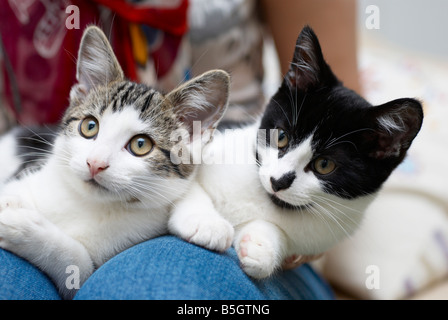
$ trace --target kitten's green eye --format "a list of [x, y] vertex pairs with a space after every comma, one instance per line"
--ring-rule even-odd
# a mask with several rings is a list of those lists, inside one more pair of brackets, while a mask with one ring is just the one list
[[144, 156], [148, 154], [152, 151], [153, 147], [153, 143], [151, 139], [148, 136], [144, 135], [137, 135], [131, 139], [126, 148], [132, 155], [142, 157], [140, 156]]
[[318, 157], [314, 162], [314, 168], [316, 172], [322, 175], [327, 175], [334, 171], [336, 169], [336, 165], [332, 160], [322, 157]]
[[93, 117], [88, 117], [86, 118], [80, 122], [79, 129], [80, 135], [87, 139], [95, 138], [94, 137], [98, 134], [99, 130], [99, 124], [97, 120]]
[[277, 147], [281, 149], [281, 148], [285, 148], [288, 144], [289, 140], [288, 141], [288, 137], [285, 131], [281, 129], [277, 129], [276, 132], [276, 137], [275, 139]]

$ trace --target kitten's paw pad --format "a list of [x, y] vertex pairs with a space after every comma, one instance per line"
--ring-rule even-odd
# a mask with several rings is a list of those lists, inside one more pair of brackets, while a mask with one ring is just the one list
[[276, 262], [276, 255], [274, 249], [269, 242], [264, 239], [258, 238], [246, 233], [241, 239], [237, 247], [237, 252], [240, 260], [241, 266], [246, 273], [250, 276], [257, 279], [261, 279], [269, 277], [275, 270]]
[[184, 237], [187, 241], [214, 251], [223, 252], [231, 246], [234, 234], [234, 230], [231, 224], [226, 220], [219, 218], [213, 218], [205, 219], [202, 217], [195, 219], [189, 221], [184, 230]]

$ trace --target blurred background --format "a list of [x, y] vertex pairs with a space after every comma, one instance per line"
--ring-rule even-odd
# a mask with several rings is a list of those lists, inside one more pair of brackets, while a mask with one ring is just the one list
[[[422, 129], [413, 144], [405, 161], [392, 175], [377, 199], [369, 209], [363, 226], [352, 238], [339, 245], [328, 253], [324, 268], [324, 272], [333, 284], [348, 296], [372, 299], [448, 299], [448, 172], [440, 170], [448, 153], [448, 44], [446, 38], [448, 23], [446, 17], [448, 2], [440, 0], [425, 1], [421, 0], [357, 0], [358, 66], [363, 96], [374, 105], [402, 97], [418, 98], [424, 106], [425, 117]], [[372, 5], [377, 13], [377, 28], [372, 28]], [[378, 276], [377, 288], [371, 286], [372, 276]], [[372, 274], [370, 270], [378, 270], [377, 274]]]
[[377, 6], [380, 11], [380, 25], [379, 29], [372, 29], [367, 31], [373, 36], [376, 36], [405, 48], [418, 52], [433, 55], [444, 59], [448, 59], [448, 41], [443, 41], [448, 29], [448, 22], [446, 18], [448, 10], [448, 2], [443, 0], [433, 0], [429, 1], [419, 0], [358, 0], [358, 27], [362, 33], [367, 32], [365, 24], [366, 19], [370, 14], [366, 13], [366, 8], [371, 5]]

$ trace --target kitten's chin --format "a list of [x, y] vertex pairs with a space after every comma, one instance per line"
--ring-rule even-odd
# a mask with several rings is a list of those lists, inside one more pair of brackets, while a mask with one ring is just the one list
[[271, 201], [276, 205], [282, 208], [291, 210], [298, 211], [306, 210], [312, 207], [313, 206], [312, 204], [296, 205], [291, 204], [279, 198], [274, 194], [269, 194]]

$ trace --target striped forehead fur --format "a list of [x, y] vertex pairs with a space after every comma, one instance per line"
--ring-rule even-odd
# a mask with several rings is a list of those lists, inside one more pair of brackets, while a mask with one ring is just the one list
[[138, 111], [140, 120], [152, 127], [151, 134], [151, 138], [155, 141], [158, 148], [148, 159], [154, 171], [163, 176], [167, 176], [174, 175], [183, 178], [189, 177], [193, 170], [193, 166], [188, 164], [180, 164], [176, 165], [171, 162], [170, 155], [170, 151], [174, 146], [177, 141], [170, 141], [171, 133], [175, 130], [180, 128], [182, 124], [179, 120], [174, 112], [174, 108], [170, 100], [164, 95], [156, 90], [145, 85], [127, 81], [119, 81], [110, 83], [106, 86], [98, 86], [92, 89], [89, 94], [80, 105], [78, 100], [73, 100], [63, 119], [63, 130], [70, 134], [74, 134], [77, 129], [76, 125], [71, 127], [70, 123], [74, 121], [79, 121], [88, 116], [95, 116], [101, 123], [101, 118], [106, 111], [117, 113], [121, 112], [126, 108], [133, 108]]
[[140, 115], [140, 119], [143, 121], [149, 117], [154, 118], [162, 116], [168, 117], [174, 113], [167, 108], [163, 108], [163, 104], [164, 96], [158, 91], [143, 84], [139, 84], [128, 81], [123, 81], [119, 82], [113, 82], [106, 86], [99, 86], [90, 91], [89, 95], [80, 104], [78, 100], [72, 101], [69, 109], [65, 116], [65, 119], [75, 116], [78, 120], [80, 116], [93, 115], [102, 116], [105, 111], [109, 109], [113, 112], [120, 112], [125, 108], [132, 107], [138, 111]]

